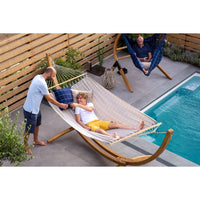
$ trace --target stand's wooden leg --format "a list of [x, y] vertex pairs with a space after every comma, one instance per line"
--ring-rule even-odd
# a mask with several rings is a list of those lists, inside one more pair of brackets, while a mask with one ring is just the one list
[[165, 74], [165, 76], [171, 80], [173, 78], [159, 65], [157, 66], [160, 71], [164, 74]]
[[118, 62], [119, 61], [116, 61], [113, 66], [112, 68], [113, 72], [116, 67], [117, 67], [125, 83], [127, 87], [130, 92], [134, 92], [133, 91], [128, 81], [128, 80], [125, 75], [123, 70]]
[[122, 76], [123, 79], [127, 87], [130, 92], [134, 92], [133, 91], [128, 81], [128, 80], [125, 75], [123, 70], [121, 68], [119, 71]]
[[73, 130], [75, 129], [72, 127], [69, 128], [57, 134], [48, 140], [46, 141], [49, 143], [50, 143], [54, 141], [65, 134], [72, 131]]

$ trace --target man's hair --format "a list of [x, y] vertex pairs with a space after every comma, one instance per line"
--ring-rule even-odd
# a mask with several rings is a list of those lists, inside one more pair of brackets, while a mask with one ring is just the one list
[[51, 73], [52, 74], [53, 73], [55, 69], [52, 67], [47, 67], [44, 72], [44, 73], [48, 73], [46, 74]]
[[84, 92], [79, 92], [76, 97], [77, 98], [81, 97], [85, 99], [89, 98], [88, 97], [88, 94]]
[[139, 39], [137, 38], [142, 37], [144, 40], [144, 37], [143, 36], [139, 34], [136, 39]]

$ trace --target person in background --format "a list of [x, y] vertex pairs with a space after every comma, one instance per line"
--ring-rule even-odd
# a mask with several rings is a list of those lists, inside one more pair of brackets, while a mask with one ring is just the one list
[[45, 142], [41, 141], [38, 139], [39, 127], [41, 124], [41, 118], [40, 105], [44, 95], [49, 102], [50, 102], [64, 109], [67, 109], [68, 105], [64, 104], [58, 102], [50, 96], [47, 85], [46, 80], [52, 80], [56, 75], [56, 70], [52, 67], [47, 67], [43, 74], [37, 75], [34, 77], [31, 83], [28, 91], [26, 100], [23, 106], [24, 116], [24, 117], [26, 121], [26, 125], [24, 133], [24, 144], [26, 148], [28, 156], [29, 155], [33, 154], [32, 153], [31, 149], [29, 148], [28, 141], [30, 133], [34, 134], [34, 145], [40, 145], [45, 146], [46, 144]]
[[137, 44], [134, 47], [134, 48], [136, 55], [141, 62], [142, 62], [143, 66], [143, 70], [146, 75], [147, 73], [151, 63], [152, 55], [150, 46], [146, 42], [144, 45], [144, 38], [140, 35], [139, 35], [136, 40]]

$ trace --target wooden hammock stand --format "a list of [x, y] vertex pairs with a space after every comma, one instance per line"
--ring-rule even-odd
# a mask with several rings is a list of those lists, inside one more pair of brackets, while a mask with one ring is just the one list
[[[173, 134], [173, 130], [171, 129], [169, 129], [166, 133], [165, 137], [161, 145], [156, 152], [152, 155], [145, 155], [132, 158], [128, 158], [119, 154], [112, 150], [101, 142], [97, 140], [91, 139], [90, 139], [84, 135], [77, 131], [82, 138], [94, 149], [103, 156], [108, 159], [112, 161], [120, 166], [124, 166], [128, 165], [137, 166], [145, 164], [150, 162], [158, 157], [166, 148], [169, 143], [171, 138]], [[69, 128], [57, 134], [48, 140], [48, 143], [51, 143], [65, 134], [74, 130], [76, 130], [72, 127]], [[54, 80], [53, 80], [55, 87], [55, 88], [59, 89], [61, 84], [58, 84], [58, 83], [56, 76]], [[46, 54], [49, 66], [53, 67], [50, 57], [48, 54]]]
[[[113, 72], [116, 67], [117, 67], [127, 87], [130, 92], [133, 92], [133, 89], [132, 89], [128, 80], [124, 73], [124, 72], [118, 61], [122, 59], [130, 57], [130, 55], [119, 57], [117, 56], [117, 52], [120, 50], [128, 48], [126, 47], [128, 46], [120, 47], [118, 49], [118, 43], [120, 38], [122, 34], [118, 34], [116, 37], [114, 44], [113, 51], [114, 58], [115, 62], [112, 68]], [[168, 78], [171, 80], [173, 78], [159, 65], [157, 66], [160, 71]]]

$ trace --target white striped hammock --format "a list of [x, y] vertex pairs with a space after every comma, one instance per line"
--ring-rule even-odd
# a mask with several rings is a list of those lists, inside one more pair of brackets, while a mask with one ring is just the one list
[[[58, 107], [54, 105], [49, 102], [49, 103], [55, 112], [68, 124], [76, 130], [87, 137], [107, 143], [113, 144], [126, 139], [133, 136], [138, 136], [155, 132], [157, 128], [162, 124], [158, 123], [153, 119], [127, 103], [106, 89], [87, 75], [83, 74], [81, 80], [73, 85], [72, 84], [72, 89], [87, 91], [92, 90], [93, 95], [92, 102], [95, 108], [95, 112], [99, 119], [104, 120], [117, 121], [124, 124], [131, 126], [136, 126], [143, 120], [145, 125], [143, 129], [139, 131], [119, 129], [115, 130], [108, 130], [109, 134], [110, 133], [118, 132], [117, 133], [120, 137], [120, 139], [113, 138], [105, 135], [87, 130], [77, 123], [75, 117], [74, 111], [71, 109], [61, 111]], [[51, 95], [54, 99], [55, 97], [52, 92]], [[56, 85], [48, 89], [50, 89], [59, 85]], [[63, 83], [72, 81], [70, 80]], [[64, 83], [58, 84], [60, 85]], [[77, 77], [80, 78], [80, 76]]]

